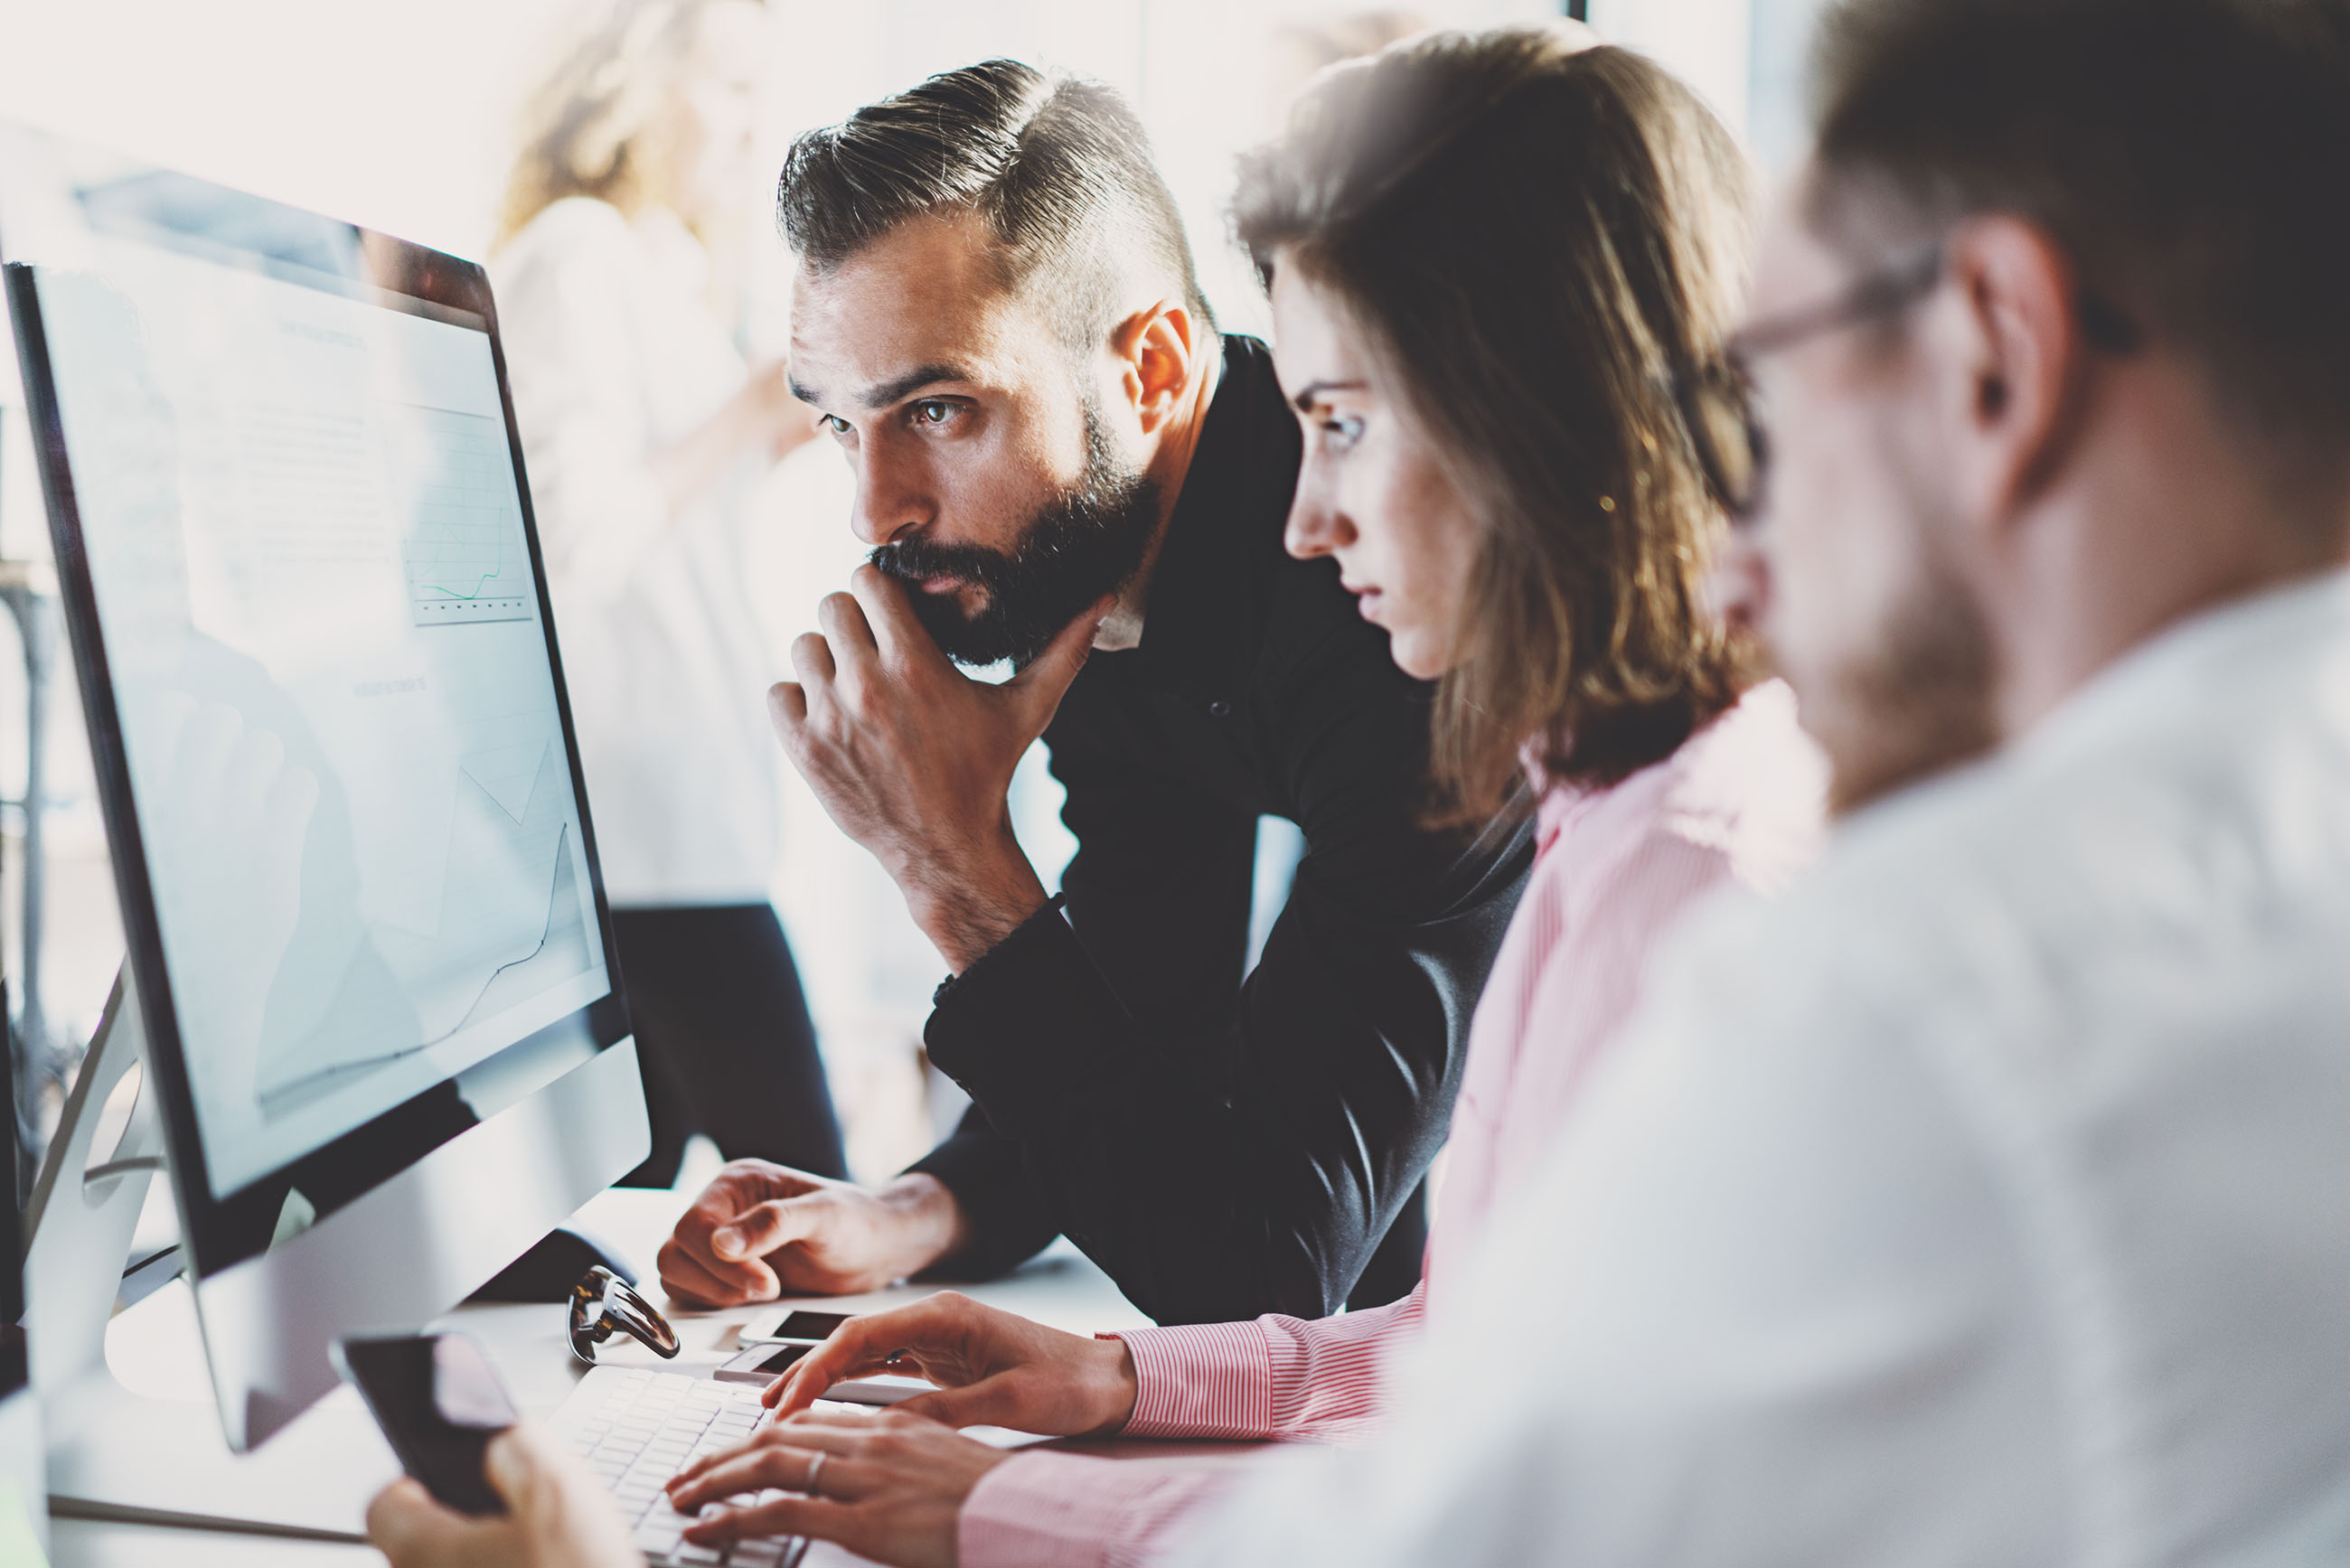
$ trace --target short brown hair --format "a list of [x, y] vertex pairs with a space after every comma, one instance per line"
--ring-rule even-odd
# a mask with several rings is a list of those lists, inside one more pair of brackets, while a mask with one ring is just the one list
[[1649, 60], [1558, 28], [1426, 35], [1326, 75], [1298, 104], [1284, 139], [1244, 161], [1234, 225], [1268, 283], [1277, 260], [1331, 287], [1398, 380], [1484, 527], [1455, 643], [1460, 658], [1437, 691], [1433, 758], [1439, 816], [1464, 822], [1494, 810], [1513, 792], [1530, 738], [1553, 778], [1609, 783], [1669, 753], [1698, 726], [1733, 701], [1748, 678], [1739, 646], [1703, 605], [1702, 576], [1721, 526], [1681, 423], [1671, 389], [1726, 333], [1743, 275], [1748, 204], [1745, 166], [1728, 135], [1690, 91]]
[[943, 74], [856, 111], [847, 121], [802, 134], [790, 148], [778, 186], [778, 216], [785, 238], [806, 265], [828, 271], [910, 220], [935, 213], [966, 212], [983, 218], [996, 246], [1001, 278], [1009, 288], [1036, 285], [1073, 348], [1097, 348], [1116, 324], [1117, 292], [1126, 266], [1136, 260], [1180, 286], [1186, 305], [1206, 330], [1214, 328], [1175, 201], [1152, 161], [1146, 133], [1131, 108], [1107, 85], [1042, 73], [1014, 59], [993, 59]]
[[1847, 0], [1825, 18], [1814, 58], [1814, 223], [1833, 244], [1883, 243], [1889, 223], [1935, 236], [1971, 213], [2004, 212], [2033, 221], [2069, 252], [2088, 291], [2120, 308], [2145, 337], [2174, 347], [2200, 366], [2220, 404], [2248, 431], [2330, 473], [2345, 460], [2350, 393], [2350, 0]]

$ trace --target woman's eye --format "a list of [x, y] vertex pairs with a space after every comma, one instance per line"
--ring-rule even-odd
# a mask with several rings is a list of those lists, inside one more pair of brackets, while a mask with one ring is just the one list
[[1350, 449], [1360, 441], [1364, 429], [1364, 420], [1352, 416], [1334, 416], [1316, 421], [1324, 448], [1336, 452], [1344, 452]]
[[820, 415], [820, 422], [823, 428], [837, 436], [849, 433], [852, 428], [845, 419], [828, 414]]

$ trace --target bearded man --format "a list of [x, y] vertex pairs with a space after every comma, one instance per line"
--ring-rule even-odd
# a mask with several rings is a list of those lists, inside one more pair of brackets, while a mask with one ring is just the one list
[[[773, 694], [781, 740], [837, 823], [882, 861], [951, 971], [925, 1033], [931, 1055], [976, 1102], [959, 1131], [896, 1181], [873, 1190], [751, 1160], [730, 1165], [681, 1222], [660, 1260], [671, 1293], [713, 1304], [871, 1288], [922, 1271], [998, 1273], [1066, 1232], [1161, 1323], [1324, 1313], [1399, 1298], [1417, 1282], [1424, 1230], [1414, 1193], [1445, 1132], [1471, 1011], [1532, 858], [1523, 824], [1468, 835], [1426, 827], [1430, 689], [1403, 676], [1330, 562], [1291, 560], [1281, 541], [1300, 458], [1300, 432], [1261, 342], [1216, 333], [1175, 208], [1132, 112], [1108, 89], [996, 60], [941, 76], [798, 140], [783, 173], [778, 208], [798, 256], [791, 373], [856, 470], [855, 529], [874, 555], [792, 652], [800, 679]], [[1004, 801], [1014, 767], [1041, 733], [1079, 847], [1053, 899], [1012, 833]], [[1260, 962], [1245, 970], [1258, 818], [1269, 814], [1298, 824], [1306, 850]], [[992, 685], [954, 668], [1010, 662], [1017, 673]]]

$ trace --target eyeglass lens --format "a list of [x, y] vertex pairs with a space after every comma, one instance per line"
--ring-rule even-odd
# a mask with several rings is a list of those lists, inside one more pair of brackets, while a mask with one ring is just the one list
[[1696, 452], [1720, 503], [1734, 518], [1749, 517], [1759, 504], [1767, 450], [1751, 381], [1742, 367], [1731, 361], [1719, 363], [1697, 378], [1686, 400], [1685, 414]]

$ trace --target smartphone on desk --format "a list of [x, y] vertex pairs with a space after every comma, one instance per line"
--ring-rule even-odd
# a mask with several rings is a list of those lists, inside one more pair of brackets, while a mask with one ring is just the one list
[[741, 1344], [796, 1344], [812, 1345], [827, 1339], [855, 1314], [787, 1309], [777, 1318], [751, 1320], [743, 1326], [738, 1337]]
[[745, 1384], [764, 1387], [810, 1353], [815, 1346], [800, 1343], [753, 1342], [712, 1374], [719, 1381]]
[[406, 1472], [419, 1480], [436, 1500], [461, 1512], [480, 1516], [504, 1513], [505, 1506], [486, 1478], [484, 1459], [488, 1441], [520, 1417], [479, 1343], [463, 1333], [345, 1338], [333, 1346], [337, 1370], [358, 1389]]
[[[771, 1340], [753, 1343], [713, 1372], [715, 1379], [764, 1387], [816, 1348], [815, 1343]], [[822, 1397], [830, 1401], [871, 1406], [887, 1406], [934, 1390], [932, 1385], [920, 1378], [880, 1376], [834, 1384]]]
[[[712, 1375], [719, 1380], [764, 1386], [782, 1375], [856, 1314], [792, 1310], [785, 1312], [779, 1321], [754, 1320], [744, 1325], [738, 1337], [744, 1348]], [[922, 1379], [883, 1376], [837, 1384], [824, 1397], [834, 1401], [875, 1406], [893, 1404], [933, 1389]]]

